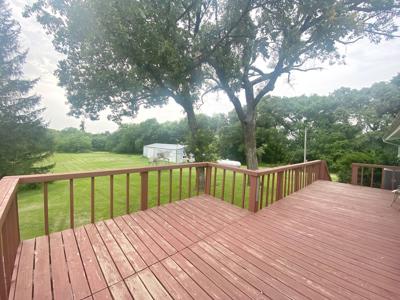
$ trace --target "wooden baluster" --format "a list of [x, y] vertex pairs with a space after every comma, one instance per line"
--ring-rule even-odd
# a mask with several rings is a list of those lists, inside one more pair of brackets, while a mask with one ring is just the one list
[[294, 191], [295, 176], [295, 171], [293, 168], [292, 170], [291, 174], [292, 172], [291, 185], [291, 193], [295, 192]]
[[264, 189], [264, 185], [265, 175], [262, 175], [261, 178], [261, 184], [259, 198], [259, 203], [260, 209], [262, 209], [263, 201]]
[[383, 189], [384, 187], [384, 168], [381, 168], [381, 184], [380, 188]]
[[[275, 177], [275, 173], [273, 173], [272, 176], [271, 194], [271, 205], [275, 200], [276, 202], [276, 192]], [[275, 190], [275, 194], [274, 192]]]
[[235, 193], [235, 186], [236, 176], [236, 172], [234, 171], [233, 170], [232, 186], [231, 198], [231, 202], [232, 204], [234, 203]]
[[140, 203], [140, 209], [142, 210], [146, 210], [148, 206], [148, 172], [142, 172], [141, 174], [140, 172], [141, 178], [141, 186]]
[[246, 174], [243, 173], [243, 177], [242, 190], [242, 208], [244, 208], [245, 204], [246, 187]]
[[161, 190], [161, 170], [158, 170], [157, 175], [157, 206], [160, 206]]
[[370, 187], [373, 187], [374, 179], [374, 168], [372, 168], [371, 171], [371, 180]]
[[49, 234], [49, 230], [48, 213], [48, 182], [44, 182], [43, 185], [44, 206], [44, 223], [45, 235], [47, 235]]
[[126, 175], [126, 214], [129, 214], [129, 209], [130, 205], [129, 201], [130, 197], [130, 175], [128, 172]]
[[222, 184], [221, 195], [221, 199], [224, 200], [225, 186], [226, 170], [227, 169], [223, 169], [223, 173]]
[[295, 169], [294, 180], [294, 192], [297, 192], [299, 189], [299, 169]]
[[182, 168], [180, 168], [179, 171], [179, 200], [183, 199], [182, 198]]
[[211, 191], [211, 179], [212, 167], [208, 166], [205, 169], [206, 174], [205, 183], [205, 189], [204, 193], [210, 195]]
[[360, 185], [363, 186], [364, 170], [364, 167], [362, 167], [361, 170], [361, 172]]
[[269, 203], [269, 199], [270, 183], [270, 174], [268, 174], [267, 177], [267, 181], [266, 194], [265, 203], [265, 207], [268, 207]]
[[283, 171], [282, 180], [283, 189], [282, 190], [282, 198], [286, 197], [286, 189], [287, 175], [287, 171]]
[[173, 202], [172, 201], [172, 169], [170, 169], [169, 172], [169, 203]]
[[214, 174], [214, 180], [213, 193], [214, 198], [216, 194], [216, 190], [217, 176], [217, 167], [213, 168], [215, 169]]
[[95, 221], [95, 203], [94, 199], [95, 195], [95, 178], [93, 177], [91, 177], [91, 193], [90, 197], [91, 213], [91, 223], [94, 223]]
[[110, 175], [110, 218], [113, 218], [114, 206], [114, 175]]
[[188, 198], [192, 197], [191, 196], [191, 190], [192, 174], [192, 169], [193, 168], [189, 167], [189, 173], [188, 188]]
[[200, 173], [199, 168], [196, 168], [196, 195], [198, 196], [200, 192]]
[[277, 173], [277, 178], [276, 197], [276, 201], [277, 201], [283, 198], [283, 187], [284, 183], [283, 180], [284, 176], [284, 172], [282, 171], [281, 171]]
[[358, 183], [358, 173], [359, 167], [353, 164], [352, 165], [352, 177], [351, 182], [353, 185], [357, 185]]
[[70, 228], [74, 228], [74, 184], [73, 179], [71, 179], [69, 180], [70, 194]]

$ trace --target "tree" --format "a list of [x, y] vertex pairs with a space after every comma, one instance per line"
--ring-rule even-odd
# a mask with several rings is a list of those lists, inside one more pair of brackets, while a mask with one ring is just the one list
[[111, 118], [119, 122], [123, 116], [134, 116], [140, 107], [162, 106], [171, 98], [182, 107], [187, 115], [188, 125], [191, 131], [190, 150], [198, 160], [207, 160], [208, 144], [203, 143], [203, 137], [208, 135], [198, 125], [194, 111], [199, 99], [199, 90], [203, 82], [204, 71], [201, 62], [196, 61], [204, 38], [201, 32], [202, 28], [213, 22], [213, 12], [217, 1], [207, 0], [198, 1], [186, 0], [175, 2], [162, 0], [150, 1], [145, 0], [129, 1], [89, 0], [91, 1], [41, 0], [26, 9], [26, 16], [36, 14], [38, 20], [53, 37], [53, 42], [56, 50], [64, 54], [66, 58], [59, 62], [57, 73], [61, 86], [66, 88], [68, 100], [71, 106], [71, 115], [78, 116], [84, 115], [96, 120], [100, 111], [108, 108], [112, 110]]
[[[291, 73], [297, 71], [303, 72], [318, 69], [313, 63], [317, 61], [332, 63], [343, 60], [339, 45], [354, 43], [363, 38], [368, 38], [376, 44], [383, 38], [393, 38], [397, 30], [396, 19], [399, 15], [400, 5], [398, 0], [373, 1], [363, 0], [294, 1], [290, 0], [274, 1], [240, 0], [225, 1], [218, 11], [219, 18], [209, 30], [209, 43], [203, 53], [204, 58], [215, 72], [209, 84], [226, 92], [234, 107], [242, 126], [246, 150], [247, 166], [251, 169], [257, 169], [256, 118], [257, 106], [264, 97], [273, 91], [278, 78], [285, 74], [290, 78]], [[221, 42], [221, 32], [226, 36]]]
[[42, 118], [43, 109], [38, 108], [40, 101], [39, 96], [29, 94], [37, 80], [27, 80], [22, 78], [22, 68], [28, 51], [21, 51], [18, 39], [20, 32], [19, 24], [11, 18], [11, 12], [4, 0], [0, 0], [0, 142], [0, 178], [6, 175], [24, 174], [46, 172], [53, 166], [47, 165], [38, 166], [37, 163], [50, 156], [52, 149], [52, 140], [46, 129], [46, 125]]
[[75, 128], [66, 128], [60, 131], [54, 131], [55, 149], [58, 152], [74, 153], [78, 153], [89, 152], [92, 148], [92, 140], [91, 135], [84, 132]]

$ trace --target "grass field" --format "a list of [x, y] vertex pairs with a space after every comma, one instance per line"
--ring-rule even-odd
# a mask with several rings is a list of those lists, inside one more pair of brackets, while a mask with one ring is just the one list
[[[149, 165], [147, 159], [137, 155], [128, 155], [98, 152], [74, 154], [57, 153], [49, 160], [56, 163], [52, 173], [135, 167]], [[26, 239], [44, 234], [43, 197], [42, 186], [32, 190], [21, 189], [18, 194], [18, 199], [21, 235], [22, 239]], [[69, 227], [69, 181], [57, 181], [49, 184], [49, 226], [52, 233]], [[74, 180], [74, 209], [75, 227], [90, 222], [90, 178]], [[109, 218], [109, 201], [110, 197], [109, 182], [109, 176], [95, 178], [95, 219], [99, 220]], [[115, 175], [114, 180], [114, 216], [125, 214], [126, 204], [126, 175]], [[130, 174], [130, 211], [139, 210], [140, 184], [139, 174]], [[157, 172], [149, 172], [149, 207], [156, 205], [157, 193]], [[169, 171], [163, 171], [161, 178], [161, 203], [167, 203], [169, 199]], [[179, 200], [179, 170], [174, 170], [172, 184], [172, 200]], [[237, 174], [236, 178], [235, 199], [236, 204], [241, 205], [242, 183], [243, 178], [241, 174]], [[230, 201], [232, 193], [232, 172], [226, 172], [225, 198]], [[182, 191], [182, 198], [188, 197], [188, 188], [189, 174], [188, 170], [183, 170]], [[217, 175], [216, 195], [221, 196], [222, 170]], [[193, 168], [191, 182], [191, 196], [196, 193], [195, 180], [195, 170]]]

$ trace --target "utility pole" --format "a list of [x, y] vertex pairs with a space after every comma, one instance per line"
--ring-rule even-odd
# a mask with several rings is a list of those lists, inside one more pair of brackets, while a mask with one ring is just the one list
[[307, 127], [305, 127], [304, 138], [304, 162], [308, 161], [307, 160]]

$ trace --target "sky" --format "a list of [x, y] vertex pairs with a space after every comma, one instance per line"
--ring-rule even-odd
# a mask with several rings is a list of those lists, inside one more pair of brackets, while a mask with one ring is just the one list
[[[362, 40], [355, 44], [343, 47], [343, 52], [346, 56], [346, 63], [341, 65], [324, 65], [321, 71], [299, 72], [291, 74], [290, 85], [285, 77], [280, 78], [272, 95], [281, 96], [293, 96], [317, 94], [326, 95], [341, 87], [360, 88], [367, 87], [376, 82], [389, 80], [400, 72], [400, 39], [388, 40], [376, 45], [366, 40]], [[39, 23], [33, 18], [23, 18], [22, 13], [24, 6], [32, 1], [12, 0], [10, 4], [14, 17], [21, 25], [21, 34], [20, 39], [22, 47], [29, 50], [26, 63], [24, 67], [25, 78], [41, 78], [32, 92], [42, 96], [42, 106], [46, 108], [44, 117], [50, 128], [61, 129], [68, 127], [78, 127], [81, 120], [67, 115], [69, 108], [64, 89], [58, 86], [58, 80], [54, 74], [58, 61], [61, 57], [53, 48], [50, 37], [45, 32]], [[149, 109], [141, 109], [136, 118], [127, 121], [136, 123], [151, 118], [155, 118], [160, 122], [177, 120], [186, 117], [181, 107], [171, 101], [168, 105]], [[217, 113], [227, 113], [234, 108], [224, 94], [221, 92], [205, 96], [203, 105], [199, 108], [198, 112], [210, 115]], [[99, 121], [85, 120], [86, 130], [93, 133], [108, 131], [112, 132], [119, 128], [117, 124], [107, 119], [107, 112], [103, 112]]]

